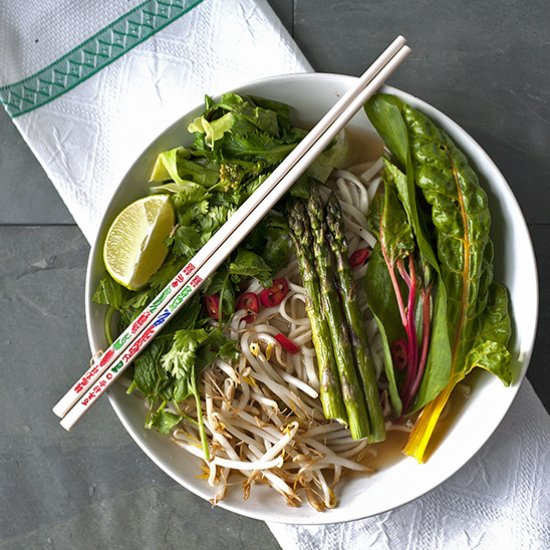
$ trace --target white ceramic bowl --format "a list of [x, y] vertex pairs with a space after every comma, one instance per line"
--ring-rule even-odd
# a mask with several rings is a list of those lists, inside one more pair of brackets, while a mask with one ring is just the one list
[[[513, 318], [513, 339], [511, 343], [515, 376], [512, 387], [506, 389], [497, 378], [482, 372], [476, 378], [471, 396], [462, 408], [432, 457], [425, 465], [418, 465], [412, 458], [405, 458], [370, 477], [354, 477], [344, 481], [339, 491], [339, 507], [324, 513], [317, 513], [306, 503], [297, 509], [288, 507], [277, 493], [262, 486], [253, 487], [249, 500], [243, 501], [241, 489], [236, 486], [218, 506], [260, 520], [301, 524], [317, 524], [346, 521], [372, 516], [405, 504], [436, 487], [462, 467], [485, 443], [500, 423], [515, 397], [526, 371], [534, 342], [538, 304], [536, 267], [533, 250], [526, 224], [514, 196], [500, 172], [480, 146], [460, 127], [439, 111], [415, 97], [387, 86], [384, 91], [395, 94], [428, 115], [449, 133], [459, 147], [467, 154], [477, 171], [489, 196], [492, 216], [492, 235], [495, 245], [495, 278], [505, 283], [510, 293]], [[158, 152], [192, 141], [186, 130], [188, 124], [202, 109], [202, 105], [185, 114], [152, 142], [129, 170], [116, 191], [106, 211], [97, 240], [90, 253], [86, 283], [86, 312], [89, 342], [92, 351], [106, 347], [103, 330], [104, 309], [90, 301], [99, 278], [103, 275], [102, 244], [107, 230], [117, 212], [132, 201], [148, 193], [148, 177]], [[165, 472], [181, 485], [205, 499], [212, 498], [213, 492], [204, 480], [198, 479], [199, 461], [156, 432], [144, 429], [144, 406], [136, 397], [126, 395], [123, 388], [116, 387], [109, 393], [110, 402], [124, 426], [144, 452]], [[327, 74], [300, 74], [261, 80], [241, 87], [235, 92], [261, 96], [289, 103], [295, 110], [297, 124], [315, 123], [355, 81], [355, 77]], [[373, 130], [365, 114], [360, 111], [350, 123], [353, 127]]]

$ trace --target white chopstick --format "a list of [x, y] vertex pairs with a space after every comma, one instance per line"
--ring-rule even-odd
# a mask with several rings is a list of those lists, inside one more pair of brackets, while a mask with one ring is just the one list
[[410, 52], [403, 37], [398, 37], [360, 78], [356, 86], [347, 91], [342, 97], [273, 172], [262, 185], [235, 213], [213, 237], [144, 310], [135, 322], [124, 331], [58, 403], [53, 409], [55, 414], [64, 417], [60, 424], [69, 430], [93, 403], [114, 381], [161, 329], [165, 322], [181, 308], [205, 279], [210, 276], [253, 228], [270, 210], [351, 118], [390, 75]]

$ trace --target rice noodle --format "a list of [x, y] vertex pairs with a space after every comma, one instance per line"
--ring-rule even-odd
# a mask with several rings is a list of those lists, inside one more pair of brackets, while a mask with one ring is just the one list
[[[375, 456], [378, 452], [370, 448], [367, 440], [353, 441], [346, 427], [335, 421], [325, 421], [318, 396], [319, 382], [310, 324], [305, 309], [307, 295], [300, 279], [297, 261], [294, 257], [287, 266], [275, 275], [289, 281], [289, 292], [278, 306], [262, 309], [253, 322], [247, 324], [244, 319], [249, 312], [241, 311], [234, 314], [227, 329], [228, 336], [237, 340], [240, 351], [240, 358], [234, 365], [219, 359], [200, 378], [200, 392], [211, 457], [209, 462], [204, 460], [197, 423], [183, 421], [172, 433], [173, 442], [204, 461], [204, 476], [216, 492], [211, 501], [214, 505], [225, 497], [237, 474], [241, 477], [244, 498], [248, 498], [253, 486], [260, 482], [268, 485], [278, 492], [290, 506], [299, 506], [305, 499], [317, 510], [322, 511], [337, 505], [335, 488], [345, 470], [368, 472], [374, 471], [361, 459], [366, 455]], [[375, 238], [367, 229], [368, 208], [382, 180], [377, 175], [382, 167], [382, 160], [360, 165], [348, 170], [336, 170], [322, 193], [327, 196], [332, 186], [341, 202], [350, 252], [375, 244]], [[382, 345], [374, 319], [367, 318], [367, 331], [377, 376], [383, 372]], [[409, 425], [391, 423], [391, 408], [387, 390], [382, 390], [382, 402], [387, 430], [411, 430]], [[299, 353], [289, 354], [275, 338], [280, 332], [301, 348]], [[244, 291], [259, 293], [262, 287], [254, 280]], [[355, 278], [362, 278], [368, 268], [368, 263], [354, 271]], [[193, 404], [184, 402], [182, 410], [193, 416]], [[360, 307], [365, 311], [366, 299], [359, 296]]]

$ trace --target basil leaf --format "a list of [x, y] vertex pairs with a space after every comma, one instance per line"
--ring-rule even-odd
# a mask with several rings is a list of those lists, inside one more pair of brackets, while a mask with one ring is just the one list
[[154, 340], [148, 348], [146, 348], [136, 360], [133, 380], [136, 384], [138, 388], [144, 395], [149, 396], [155, 395], [157, 389], [158, 383], [157, 363], [164, 350], [164, 346], [161, 340]]
[[229, 272], [234, 275], [249, 277], [254, 277], [266, 288], [272, 286], [272, 270], [259, 255], [249, 250], [239, 248], [236, 256], [229, 266]]
[[99, 282], [95, 292], [91, 300], [96, 303], [108, 305], [118, 310], [122, 309], [124, 304], [129, 296], [130, 292], [114, 281], [110, 275], [106, 273]]

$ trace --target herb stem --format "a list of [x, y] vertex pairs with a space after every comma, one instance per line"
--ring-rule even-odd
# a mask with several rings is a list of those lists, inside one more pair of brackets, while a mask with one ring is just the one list
[[191, 376], [191, 387], [192, 393], [195, 399], [197, 415], [197, 420], [204, 457], [205, 461], [210, 462], [210, 455], [206, 433], [203, 418], [200, 396], [198, 391], [196, 378], [195, 373], [195, 366], [193, 365]]
[[107, 341], [110, 346], [114, 340], [112, 333], [111, 327], [113, 315], [117, 310], [113, 306], [109, 306], [104, 319], [104, 333]]

